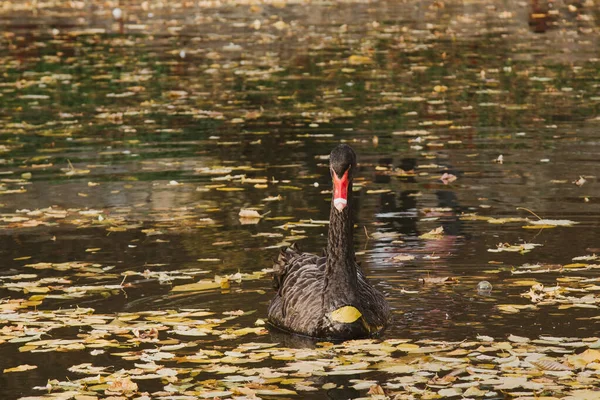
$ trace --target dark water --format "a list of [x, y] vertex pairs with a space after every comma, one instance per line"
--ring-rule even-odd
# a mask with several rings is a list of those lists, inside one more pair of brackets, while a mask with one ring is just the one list
[[[74, 285], [120, 285], [124, 272], [205, 270], [199, 277], [260, 271], [270, 267], [280, 243], [297, 241], [304, 251], [319, 252], [326, 242], [326, 225], [281, 228], [287, 222], [327, 219], [330, 197], [326, 155], [337, 142], [351, 143], [359, 158], [356, 245], [365, 272], [389, 298], [395, 317], [384, 338], [462, 340], [480, 335], [563, 336], [590, 337], [598, 332], [597, 308], [561, 308], [551, 305], [513, 313], [502, 312], [498, 305], [532, 303], [520, 295], [530, 288], [517, 282], [532, 279], [551, 287], [564, 277], [596, 278], [596, 269], [572, 272], [557, 266], [572, 263], [573, 257], [599, 253], [600, 66], [597, 5], [571, 11], [562, 2], [548, 18], [532, 20], [535, 7], [524, 2], [473, 2], [466, 5], [425, 2], [402, 4], [384, 1], [311, 4], [220, 5], [215, 2], [175, 2], [169, 6], [122, 4], [127, 21], [121, 26], [113, 20], [110, 5], [41, 6], [34, 12], [17, 4], [0, 11], [0, 50], [0, 250], [3, 299], [28, 299], [31, 292], [7, 289], [8, 276], [33, 272], [40, 278], [67, 278]], [[201, 307], [216, 312], [240, 310], [257, 312], [239, 319], [239, 326], [251, 326], [257, 318], [264, 318], [272, 292], [268, 275], [220, 290], [178, 293], [154, 279], [132, 274], [127, 289], [88, 294], [76, 299], [44, 299], [39, 310], [89, 307], [102, 314]], [[0, 369], [37, 361], [40, 369], [0, 379], [4, 399], [34, 394], [31, 388], [67, 375], [66, 368], [92, 357], [63, 353], [19, 354], [17, 345], [0, 341]], [[576, 226], [524, 230], [525, 221], [494, 224], [471, 216], [539, 219], [520, 207], [530, 209], [542, 218], [575, 221]], [[101, 272], [34, 270], [25, 264], [78, 262], [96, 263]], [[528, 254], [489, 251], [499, 244], [541, 243]], [[238, 218], [239, 209], [255, 207], [265, 216], [259, 223], [243, 225]], [[543, 274], [512, 274], [527, 262], [554, 270]], [[422, 285], [419, 278], [452, 277], [454, 283]], [[424, 239], [419, 236], [441, 226], [445, 230], [442, 239]], [[484, 279], [494, 285], [491, 294], [478, 294], [476, 285]], [[108, 366], [118, 362], [105, 354], [92, 362]], [[242, 182], [240, 176], [267, 179], [267, 183]], [[439, 179], [446, 172], [458, 178], [447, 185]], [[266, 336], [238, 341], [283, 340]], [[391, 259], [405, 254], [405, 262]], [[279, 201], [262, 201], [280, 195]]]

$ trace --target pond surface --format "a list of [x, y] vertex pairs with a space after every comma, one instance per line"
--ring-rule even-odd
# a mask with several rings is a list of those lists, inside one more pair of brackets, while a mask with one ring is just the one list
[[[32, 396], [99, 398], [113, 394], [132, 398], [253, 398], [350, 398], [380, 396], [370, 385], [381, 384], [389, 396], [418, 396], [405, 385], [444, 395], [432, 382], [402, 382], [402, 388], [389, 383], [397, 375], [375, 371], [375, 362], [347, 369], [350, 374], [265, 376], [247, 373], [248, 364], [217, 358], [212, 352], [240, 359], [239, 349], [276, 347], [284, 354], [256, 353], [252, 367], [283, 373], [286, 360], [309, 344], [262, 329], [272, 292], [269, 270], [281, 247], [297, 242], [302, 250], [318, 253], [325, 246], [331, 184], [327, 167], [329, 150], [342, 141], [351, 144], [358, 155], [356, 234], [357, 257], [374, 285], [386, 294], [395, 315], [383, 338], [385, 344], [459, 343], [488, 337], [503, 342], [508, 338], [570, 337], [593, 343], [599, 328], [597, 285], [600, 224], [600, 112], [599, 6], [533, 2], [362, 2], [248, 1], [152, 2], [123, 6], [121, 23], [112, 16], [118, 2], [55, 2], [28, 5], [6, 1], [0, 11], [0, 197], [0, 371], [25, 364], [38, 368], [0, 375], [2, 399]], [[488, 397], [562, 392], [563, 388], [482, 386]], [[125, 370], [140, 389], [116, 388], [98, 377]], [[324, 372], [342, 364], [337, 352], [311, 356], [331, 360]], [[241, 209], [257, 210], [262, 219], [239, 219]], [[482, 280], [492, 284], [491, 293], [476, 290]], [[87, 375], [100, 381], [66, 385]], [[219, 374], [247, 377], [220, 381]], [[184, 359], [204, 351], [203, 361]], [[152, 379], [134, 378], [164, 370]], [[352, 388], [361, 379], [369, 384]]]

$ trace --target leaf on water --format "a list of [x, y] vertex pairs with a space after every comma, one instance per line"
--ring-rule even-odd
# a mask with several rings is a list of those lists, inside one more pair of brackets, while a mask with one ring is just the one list
[[4, 373], [21, 372], [30, 370], [38, 368], [36, 365], [23, 364], [15, 367], [9, 368], [4, 369], [3, 372]]
[[496, 253], [503, 252], [519, 252], [523, 254], [529, 252], [533, 249], [538, 246], [542, 246], [541, 244], [531, 243], [525, 243], [512, 245], [505, 243], [498, 244], [496, 249], [488, 249], [488, 252], [492, 252]]
[[545, 219], [541, 219], [539, 220], [530, 221], [528, 222], [532, 225], [553, 226], [570, 226], [574, 225], [579, 223], [574, 221], [568, 220], [561, 220]]
[[16, 189], [4, 190], [4, 187], [0, 185], [0, 195], [5, 194], [16, 194], [25, 193], [28, 191], [24, 188]]
[[360, 55], [351, 55], [348, 59], [348, 63], [351, 65], [359, 65], [372, 64], [373, 60], [369, 57]]
[[416, 294], [420, 292], [418, 290], [416, 291], [407, 290], [403, 288], [401, 288], [400, 291], [403, 294]]
[[167, 97], [175, 99], [179, 98], [183, 98], [188, 96], [188, 92], [181, 90], [172, 90], [162, 94], [165, 95]]
[[304, 190], [300, 187], [288, 185], [282, 185], [278, 187], [280, 188], [278, 189], [286, 190], [299, 191]]
[[520, 222], [528, 220], [525, 218], [512, 217], [508, 217], [506, 218], [491, 218], [487, 219], [487, 222], [493, 224], [503, 224], [513, 222]]
[[580, 187], [584, 185], [587, 182], [585, 178], [581, 176], [576, 180], [572, 182], [574, 183], [574, 184]]
[[501, 384], [493, 386], [495, 390], [508, 390], [518, 388], [520, 387], [526, 389], [540, 390], [545, 386], [540, 383], [536, 383], [528, 380], [528, 377], [525, 376], [521, 377], [511, 377], [503, 376], [499, 378]]
[[397, 262], [410, 261], [415, 259], [415, 256], [407, 254], [401, 254], [392, 258], [391, 260]]
[[400, 236], [401, 236], [401, 234], [397, 232], [381, 232], [377, 231], [370, 234], [369, 235], [370, 238], [377, 240], [385, 240], [394, 239]]
[[426, 233], [419, 236], [419, 238], [423, 239], [436, 240], [442, 239], [444, 234], [444, 230], [442, 226], [440, 226]]
[[366, 193], [369, 194], [378, 194], [389, 193], [392, 191], [388, 189], [380, 189], [378, 190], [367, 190]]
[[457, 180], [457, 178], [455, 175], [448, 173], [444, 173], [439, 179], [446, 185], [453, 182]]
[[520, 228], [527, 229], [550, 229], [555, 228], [558, 226], [554, 225], [524, 225]]
[[518, 313], [522, 310], [527, 309], [536, 309], [537, 307], [533, 305], [527, 304], [528, 305], [518, 304], [501, 304], [496, 306], [498, 310], [505, 313], [514, 314]]
[[359, 319], [363, 315], [359, 310], [352, 306], [345, 306], [331, 312], [330, 316], [332, 320], [337, 322], [344, 323], [352, 323]]
[[489, 392], [480, 389], [475, 386], [470, 386], [463, 394], [464, 398], [480, 397], [487, 396], [485, 395]]
[[348, 375], [354, 375], [363, 374], [368, 372], [372, 372], [372, 370], [366, 369], [351, 369], [345, 370], [347, 369], [343, 369], [341, 370], [334, 370], [323, 373], [323, 375], [333, 376]]
[[461, 396], [463, 393], [462, 389], [453, 387], [454, 388], [448, 388], [440, 389], [437, 394], [443, 397], [450, 397]]
[[587, 268], [589, 264], [581, 263], [572, 263], [564, 265], [563, 264], [562, 268], [569, 269], [582, 269]]
[[575, 368], [585, 368], [588, 364], [600, 362], [600, 351], [595, 349], [586, 349], [583, 353], [579, 354], [569, 355], [567, 358], [568, 363]]
[[368, 392], [367, 393], [368, 395], [377, 396], [385, 396], [386, 394], [384, 390], [380, 385], [376, 384], [375, 384], [370, 387]]
[[441, 284], [454, 283], [458, 283], [458, 279], [451, 277], [445, 276], [447, 277], [429, 277], [419, 278], [419, 282], [423, 283], [424, 284]]
[[67, 168], [63, 168], [60, 170], [64, 172], [66, 176], [84, 175], [90, 173], [90, 169], [76, 169], [68, 159], [68, 166]]
[[241, 181], [242, 183], [259, 184], [264, 184], [268, 183], [268, 179], [266, 178], [246, 178], [243, 174]]
[[518, 280], [510, 282], [511, 285], [518, 286], [532, 286], [538, 284], [538, 282], [534, 280]]
[[512, 334], [508, 336], [508, 340], [512, 342], [519, 343], [526, 343], [530, 342], [530, 339], [525, 337], [517, 336]]
[[27, 95], [19, 95], [18, 97], [22, 99], [41, 100], [49, 99], [51, 97], [48, 95], [42, 95], [34, 94], [31, 94]]
[[201, 280], [201, 281], [194, 283], [175, 286], [170, 290], [177, 292], [200, 291], [214, 289], [221, 287], [221, 283], [218, 283], [213, 280]]
[[259, 219], [262, 217], [256, 210], [248, 209], [241, 209], [238, 215], [239, 215], [240, 218], [251, 219]]
[[416, 351], [420, 349], [420, 346], [416, 344], [408, 343], [401, 343], [395, 348], [400, 351], [408, 352], [408, 353]]
[[600, 400], [600, 393], [598, 390], [588, 389], [578, 389], [571, 392], [566, 396], [561, 398], [561, 400]]
[[375, 366], [378, 370], [392, 374], [412, 374], [416, 371], [416, 367], [411, 365], [405, 364], [392, 364], [387, 363]]
[[238, 215], [239, 215], [239, 220], [242, 225], [257, 224], [264, 215], [259, 214], [256, 210], [248, 209], [241, 209]]
[[556, 361], [549, 359], [537, 359], [539, 360], [535, 360], [531, 361], [532, 364], [540, 368], [541, 369], [549, 371], [571, 371], [572, 369], [570, 367]]
[[266, 396], [274, 396], [293, 395], [298, 395], [295, 391], [287, 389], [281, 388], [273, 388], [271, 389], [258, 389], [256, 390], [256, 394]]
[[261, 200], [262, 201], [267, 202], [280, 201], [282, 200], [282, 196], [280, 195], [276, 195], [278, 196], [269, 196]]

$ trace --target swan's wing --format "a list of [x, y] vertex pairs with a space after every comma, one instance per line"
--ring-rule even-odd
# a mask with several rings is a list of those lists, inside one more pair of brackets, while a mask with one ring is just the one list
[[325, 268], [325, 258], [307, 253], [300, 253], [294, 248], [288, 248], [281, 253], [274, 266], [274, 281], [277, 292], [269, 307], [269, 320], [273, 324], [284, 329], [311, 336], [315, 335], [322, 321], [323, 305], [323, 276]]
[[350, 337], [357, 337], [357, 330], [361, 331], [360, 336], [381, 331], [386, 324], [390, 316], [389, 307], [382, 293], [373, 287], [363, 273], [360, 266], [356, 263], [357, 279], [357, 287], [353, 291], [357, 297], [358, 302], [355, 306], [360, 309], [363, 315], [363, 325], [352, 324], [333, 327], [324, 314], [331, 304], [324, 304], [326, 258], [307, 253], [302, 253], [293, 246], [282, 251], [274, 265], [274, 284], [277, 292], [269, 307], [268, 315], [270, 323], [285, 330], [309, 336], [320, 337], [324, 334], [331, 334], [338, 338], [346, 334]]
[[358, 264], [357, 265], [358, 291], [360, 303], [363, 307], [363, 314], [368, 325], [376, 331], [383, 329], [388, 322], [391, 314], [388, 303], [382, 293], [371, 285]]
[[290, 267], [294, 264], [296, 259], [305, 254], [300, 252], [295, 242], [294, 244], [281, 250], [279, 255], [273, 266], [273, 286], [275, 290], [278, 290], [281, 286]]

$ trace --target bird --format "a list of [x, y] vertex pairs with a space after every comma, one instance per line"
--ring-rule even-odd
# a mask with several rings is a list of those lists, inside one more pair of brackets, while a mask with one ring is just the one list
[[271, 326], [290, 333], [321, 339], [344, 340], [366, 338], [378, 335], [384, 330], [390, 319], [391, 311], [384, 295], [370, 284], [356, 260], [353, 239], [353, 211], [352, 184], [354, 175], [357, 171], [356, 153], [348, 144], [339, 144], [330, 153], [330, 170], [333, 186], [333, 192], [330, 211], [327, 247], [322, 256], [301, 252], [296, 244], [281, 250], [273, 266], [273, 283], [276, 293], [268, 307], [268, 321]]

